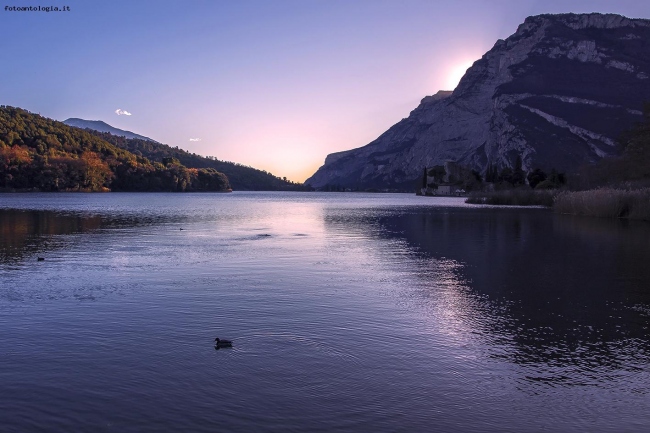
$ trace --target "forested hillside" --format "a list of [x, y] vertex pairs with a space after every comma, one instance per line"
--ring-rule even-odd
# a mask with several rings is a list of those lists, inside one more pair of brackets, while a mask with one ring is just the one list
[[231, 187], [235, 190], [280, 191], [295, 191], [312, 190], [308, 186], [275, 176], [270, 173], [251, 167], [227, 161], [223, 161], [212, 157], [204, 157], [179, 148], [151, 141], [139, 139], [132, 139], [87, 129], [88, 132], [122, 149], [127, 150], [156, 162], [162, 162], [170, 158], [174, 158], [187, 167], [200, 168], [211, 168], [223, 173], [228, 177]]
[[0, 106], [0, 190], [81, 191], [227, 191], [230, 187], [227, 177], [213, 168], [188, 168], [171, 159], [165, 164], [158, 162], [152, 163], [148, 159], [120, 148], [93, 134], [29, 112], [19, 108]]

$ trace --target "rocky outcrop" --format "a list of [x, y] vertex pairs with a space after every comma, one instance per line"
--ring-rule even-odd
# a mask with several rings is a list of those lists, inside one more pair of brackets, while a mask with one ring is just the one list
[[484, 173], [488, 163], [512, 167], [517, 156], [521, 156], [524, 170], [536, 168], [571, 171], [579, 166], [617, 153], [616, 141], [622, 131], [641, 118], [644, 103], [650, 100], [650, 21], [609, 14], [563, 14], [528, 17], [508, 39], [501, 40], [469, 69], [455, 90], [425, 97], [417, 108], [371, 143], [363, 147], [329, 155], [324, 164], [307, 182], [316, 187], [332, 184], [355, 188], [412, 188], [424, 168], [452, 161]]

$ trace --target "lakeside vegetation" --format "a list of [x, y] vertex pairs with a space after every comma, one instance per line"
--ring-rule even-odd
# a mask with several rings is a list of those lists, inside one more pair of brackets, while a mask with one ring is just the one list
[[518, 189], [470, 193], [465, 203], [476, 204], [520, 206], [542, 206], [552, 208], [554, 212], [561, 214], [610, 218], [618, 218], [650, 221], [650, 188], [634, 189], [599, 188], [585, 191]]
[[512, 189], [482, 192], [471, 192], [465, 202], [467, 203], [474, 204], [499, 205], [526, 206], [542, 206], [549, 207], [553, 206], [555, 198], [558, 194], [557, 190], [536, 190], [528, 188], [521, 188], [519, 189]]
[[618, 157], [606, 158], [593, 165], [582, 167], [569, 183], [569, 190], [559, 193], [554, 203], [554, 212], [566, 214], [629, 219], [650, 221], [650, 105], [646, 105], [643, 116], [643, 120], [624, 133], [619, 141], [621, 153]]
[[117, 147], [102, 139], [87, 132], [18, 108], [0, 105], [0, 191], [82, 191], [86, 192], [111, 191], [230, 191], [229, 180], [224, 174], [212, 168], [189, 168], [171, 159], [165, 164], [157, 162], [153, 163], [146, 158]]
[[650, 188], [646, 188], [634, 190], [626, 190], [610, 188], [601, 188], [596, 190], [578, 191], [565, 191], [557, 195], [553, 207], [556, 213], [565, 214], [613, 218], [621, 218], [650, 221]]
[[528, 188], [524, 184], [519, 157], [514, 170], [504, 169], [497, 175], [497, 168], [489, 165], [485, 179], [493, 182], [493, 191], [479, 191], [471, 193], [466, 202], [476, 204], [507, 205], [537, 205], [551, 207], [556, 213], [611, 218], [620, 218], [650, 221], [650, 105], [646, 105], [642, 121], [623, 134], [619, 142], [620, 156], [605, 158], [595, 164], [582, 167], [570, 177], [552, 170], [548, 177], [540, 168], [527, 173]]

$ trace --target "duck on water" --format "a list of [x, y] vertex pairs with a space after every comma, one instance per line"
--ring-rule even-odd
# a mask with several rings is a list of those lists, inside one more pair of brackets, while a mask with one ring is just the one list
[[215, 349], [224, 348], [232, 347], [232, 341], [223, 339], [215, 338]]

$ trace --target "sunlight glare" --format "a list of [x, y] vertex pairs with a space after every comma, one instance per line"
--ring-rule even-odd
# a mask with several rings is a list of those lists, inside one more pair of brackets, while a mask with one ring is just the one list
[[447, 78], [446, 85], [445, 89], [451, 90], [455, 89], [461, 79], [465, 74], [468, 68], [470, 68], [474, 62], [472, 61], [467, 61], [454, 65], [449, 71]]

